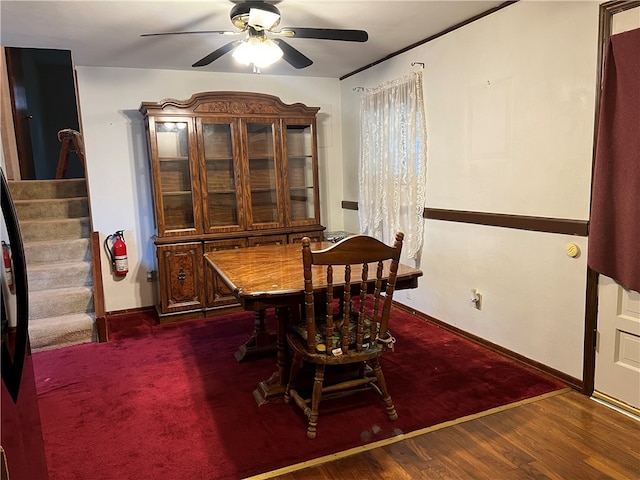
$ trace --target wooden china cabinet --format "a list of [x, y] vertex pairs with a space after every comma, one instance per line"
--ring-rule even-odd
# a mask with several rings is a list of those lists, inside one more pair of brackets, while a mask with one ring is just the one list
[[204, 253], [220, 249], [239, 249], [264, 244], [280, 244], [296, 242], [306, 235], [321, 241], [324, 227], [320, 224], [316, 122], [317, 108], [298, 103], [289, 105], [271, 95], [241, 92], [206, 92], [195, 94], [187, 100], [166, 99], [159, 102], [143, 102], [140, 107], [147, 131], [157, 232], [153, 239], [157, 251], [159, 298], [158, 313], [162, 322], [202, 316], [237, 304], [235, 298], [205, 264]]

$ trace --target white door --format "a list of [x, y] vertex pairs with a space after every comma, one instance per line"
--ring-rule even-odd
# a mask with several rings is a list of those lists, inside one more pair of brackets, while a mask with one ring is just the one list
[[[621, 407], [640, 416], [640, 293], [626, 290], [609, 277], [599, 274], [598, 299], [598, 320], [594, 388], [594, 396]], [[640, 6], [613, 14], [612, 35], [640, 27]]]
[[636, 413], [640, 413], [640, 293], [626, 290], [609, 277], [599, 275], [598, 326], [595, 373], [595, 396]]

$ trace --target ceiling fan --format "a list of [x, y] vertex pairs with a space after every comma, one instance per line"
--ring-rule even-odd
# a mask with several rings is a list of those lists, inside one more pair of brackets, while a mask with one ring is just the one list
[[232, 24], [240, 31], [207, 30], [201, 31], [184, 31], [141, 34], [141, 37], [195, 34], [211, 34], [234, 35], [246, 33], [245, 38], [227, 43], [194, 63], [191, 67], [200, 67], [208, 65], [228, 52], [234, 50], [233, 56], [239, 61], [248, 65], [253, 63], [255, 72], [259, 72], [261, 68], [269, 65], [282, 58], [296, 69], [306, 68], [314, 62], [283, 39], [286, 38], [298, 38], [319, 39], [354, 42], [365, 42], [369, 39], [367, 32], [362, 30], [319, 28], [286, 27], [276, 30], [280, 23], [281, 18], [280, 11], [273, 3], [269, 3], [265, 0], [245, 0], [238, 3], [231, 9], [230, 16]]

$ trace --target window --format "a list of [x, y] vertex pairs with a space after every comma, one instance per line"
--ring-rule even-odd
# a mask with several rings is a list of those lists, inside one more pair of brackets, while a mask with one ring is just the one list
[[361, 121], [359, 176], [359, 196], [358, 207], [361, 232], [379, 239], [387, 244], [393, 243], [397, 230], [405, 233], [404, 249], [408, 258], [418, 258], [422, 249], [426, 180], [426, 123], [423, 98], [422, 72], [418, 71], [400, 79], [385, 83], [374, 89], [366, 90], [362, 96], [360, 109]]

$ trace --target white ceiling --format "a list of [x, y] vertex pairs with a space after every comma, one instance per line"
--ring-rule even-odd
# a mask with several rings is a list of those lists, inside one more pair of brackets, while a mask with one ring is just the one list
[[[236, 30], [228, 17], [235, 0], [160, 0], [128, 1], [106, 0], [62, 1], [0, 0], [0, 37], [2, 45], [8, 47], [48, 48], [71, 50], [75, 65], [183, 70], [192, 70], [193, 63], [228, 42], [242, 37], [230, 37], [217, 34], [155, 37], [139, 37], [144, 33], [193, 30]], [[304, 39], [287, 39], [289, 43], [315, 62], [309, 67], [297, 71], [283, 60], [262, 71], [266, 74], [312, 76], [338, 78], [504, 3], [500, 1], [362, 0], [281, 0], [276, 3], [283, 17], [279, 27], [300, 27], [361, 29], [368, 32], [369, 40], [365, 43]], [[238, 65], [229, 53], [200, 70], [215, 72], [251, 72], [251, 67]]]

